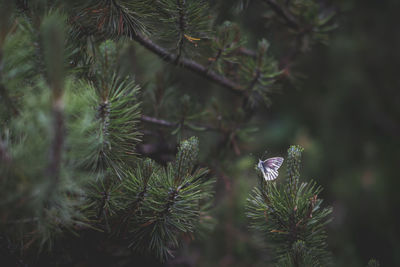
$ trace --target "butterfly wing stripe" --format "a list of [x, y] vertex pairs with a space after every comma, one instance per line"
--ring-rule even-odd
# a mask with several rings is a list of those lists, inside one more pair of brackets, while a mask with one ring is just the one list
[[268, 181], [276, 179], [278, 175], [278, 172], [276, 170], [266, 167], [267, 171], [265, 172], [264, 173], [264, 178]]
[[284, 159], [281, 157], [276, 157], [267, 159], [263, 162], [263, 166], [265, 166], [275, 170], [278, 170], [282, 164]]

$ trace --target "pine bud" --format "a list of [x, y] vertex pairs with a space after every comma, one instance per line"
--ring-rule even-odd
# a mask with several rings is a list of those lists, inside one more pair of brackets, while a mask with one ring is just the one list
[[193, 169], [194, 165], [197, 160], [199, 147], [199, 142], [197, 137], [192, 137], [187, 140], [182, 141], [180, 144], [177, 155], [175, 165], [175, 180], [178, 184], [182, 181], [184, 177], [189, 175]]
[[301, 155], [304, 149], [301, 147], [297, 145], [293, 145], [288, 149], [287, 166], [287, 175], [288, 181], [290, 186], [294, 186], [298, 184], [300, 176], [301, 159]]

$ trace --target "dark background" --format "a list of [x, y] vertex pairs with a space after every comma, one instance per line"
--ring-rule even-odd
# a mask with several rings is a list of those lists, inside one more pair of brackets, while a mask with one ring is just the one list
[[[325, 188], [322, 194], [326, 204], [334, 207], [334, 220], [329, 226], [329, 245], [335, 260], [335, 266], [365, 266], [371, 257], [378, 259], [382, 266], [400, 266], [400, 255], [399, 230], [400, 178], [398, 173], [400, 165], [400, 87], [399, 71], [400, 63], [399, 1], [354, 0], [332, 1], [338, 13], [336, 18], [338, 27], [332, 34], [328, 45], [315, 45], [311, 51], [301, 55], [291, 70], [294, 77], [298, 77], [294, 83], [286, 84], [279, 93], [272, 95], [272, 106], [261, 110], [251, 122], [260, 130], [250, 137], [241, 154], [221, 163], [226, 171], [226, 181], [218, 183], [215, 213], [217, 224], [210, 236], [184, 249], [171, 264], [179, 263], [184, 257], [201, 266], [262, 266], [270, 256], [258, 236], [249, 230], [244, 205], [247, 197], [256, 182], [253, 166], [267, 147], [269, 156], [283, 155], [290, 144], [300, 144], [305, 148], [303, 164], [303, 180], [314, 179]], [[269, 36], [259, 19], [259, 5], [251, 3], [248, 9], [240, 16], [233, 19], [241, 22], [244, 28], [259, 36]], [[189, 85], [196, 84], [198, 90], [192, 89], [194, 95], [200, 90], [199, 97], [206, 101], [216, 94], [214, 90], [205, 88], [199, 79], [179, 70], [177, 74]], [[200, 138], [204, 157], [210, 157], [205, 151], [213, 138], [208, 135]], [[271, 40], [272, 49], [278, 49]], [[227, 10], [228, 20], [232, 18]]]

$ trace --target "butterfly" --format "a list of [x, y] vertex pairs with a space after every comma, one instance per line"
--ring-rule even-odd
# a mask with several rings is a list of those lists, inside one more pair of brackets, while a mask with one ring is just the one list
[[272, 157], [274, 158], [269, 158], [263, 161], [261, 160], [259, 160], [258, 167], [261, 171], [263, 174], [265, 180], [268, 181], [274, 180], [277, 178], [278, 174], [278, 170], [282, 164], [284, 160], [284, 158], [280, 157]]

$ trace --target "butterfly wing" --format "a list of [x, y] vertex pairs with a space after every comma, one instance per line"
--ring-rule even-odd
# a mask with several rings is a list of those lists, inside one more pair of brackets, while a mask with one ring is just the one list
[[266, 167], [262, 172], [265, 180], [268, 181], [275, 180], [278, 176], [278, 171], [275, 170], [270, 168]]
[[265, 168], [269, 168], [275, 170], [273, 171], [277, 171], [280, 167], [282, 164], [284, 160], [282, 157], [275, 157], [267, 159], [263, 162], [264, 169]]
[[262, 172], [265, 180], [268, 181], [274, 180], [277, 178], [278, 174], [278, 170], [282, 164], [284, 159], [281, 157], [273, 157], [275, 158], [270, 158], [263, 161], [260, 160], [258, 166]]

